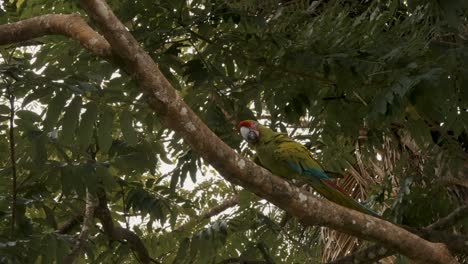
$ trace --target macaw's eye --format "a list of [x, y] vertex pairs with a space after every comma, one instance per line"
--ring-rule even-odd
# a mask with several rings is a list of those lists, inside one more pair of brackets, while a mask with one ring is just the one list
[[240, 128], [240, 132], [243, 138], [250, 143], [256, 142], [258, 139], [258, 133], [257, 135], [256, 131], [252, 130], [247, 127], [244, 126]]
[[249, 131], [248, 135], [247, 136], [247, 141], [252, 142], [253, 142], [257, 141], [258, 137], [256, 133], [254, 132], [256, 131], [251, 131], [253, 130]]

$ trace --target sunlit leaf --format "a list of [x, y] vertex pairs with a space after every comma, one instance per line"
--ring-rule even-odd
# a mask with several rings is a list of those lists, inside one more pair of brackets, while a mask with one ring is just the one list
[[125, 139], [130, 146], [135, 146], [137, 143], [137, 135], [134, 129], [133, 124], [133, 118], [130, 112], [126, 110], [121, 113], [120, 118], [120, 125], [122, 133]]
[[96, 103], [92, 102], [90, 102], [85, 106], [86, 110], [81, 116], [81, 120], [77, 131], [78, 141], [79, 145], [81, 149], [86, 149], [89, 145], [91, 142], [92, 137], [94, 129], [94, 125], [97, 118], [98, 110]]
[[113, 119], [114, 115], [112, 110], [108, 109], [105, 109], [103, 113], [102, 113], [100, 117], [99, 124], [97, 132], [98, 136], [98, 140], [99, 148], [101, 153], [107, 153], [112, 143], [112, 133]]
[[81, 101], [82, 101], [81, 97], [77, 96], [71, 101], [71, 102], [65, 110], [65, 113], [62, 120], [62, 130], [61, 139], [63, 143], [68, 145], [72, 144], [73, 140], [75, 136], [75, 132], [78, 125], [79, 119], [78, 121], [81, 108]]

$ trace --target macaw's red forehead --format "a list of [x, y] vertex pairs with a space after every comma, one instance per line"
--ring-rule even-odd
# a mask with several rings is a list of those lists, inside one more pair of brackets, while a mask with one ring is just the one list
[[255, 127], [256, 124], [255, 121], [249, 120], [243, 120], [245, 121], [241, 121], [238, 125], [237, 128], [240, 129], [238, 128], [245, 126], [243, 127], [247, 127], [251, 128]]

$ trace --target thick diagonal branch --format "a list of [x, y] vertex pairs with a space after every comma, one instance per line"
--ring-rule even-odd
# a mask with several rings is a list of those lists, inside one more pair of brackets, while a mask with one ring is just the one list
[[[468, 216], [468, 205], [466, 205], [458, 208], [447, 216], [431, 224], [421, 231], [415, 231], [420, 233], [420, 235], [432, 241], [439, 241], [447, 243], [452, 251], [457, 252], [466, 252], [467, 238], [463, 236], [448, 235], [441, 232], [435, 232], [431, 230], [440, 230], [447, 229]], [[393, 255], [397, 251], [388, 249], [385, 245], [380, 244], [376, 244], [358, 251], [336, 260], [329, 262], [329, 264], [365, 263], [374, 263], [381, 259]]]

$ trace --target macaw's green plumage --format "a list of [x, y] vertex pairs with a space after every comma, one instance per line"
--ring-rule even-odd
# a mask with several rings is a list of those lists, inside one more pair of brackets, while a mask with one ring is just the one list
[[332, 201], [346, 207], [365, 213], [376, 216], [377, 214], [359, 203], [346, 194], [342, 189], [338, 187], [326, 173], [322, 167], [312, 156], [308, 149], [301, 144], [293, 140], [283, 133], [275, 132], [253, 120], [247, 120], [239, 123], [238, 128], [243, 138], [255, 148], [257, 157], [256, 162], [276, 175], [288, 179], [296, 179], [307, 183], [323, 196]]

